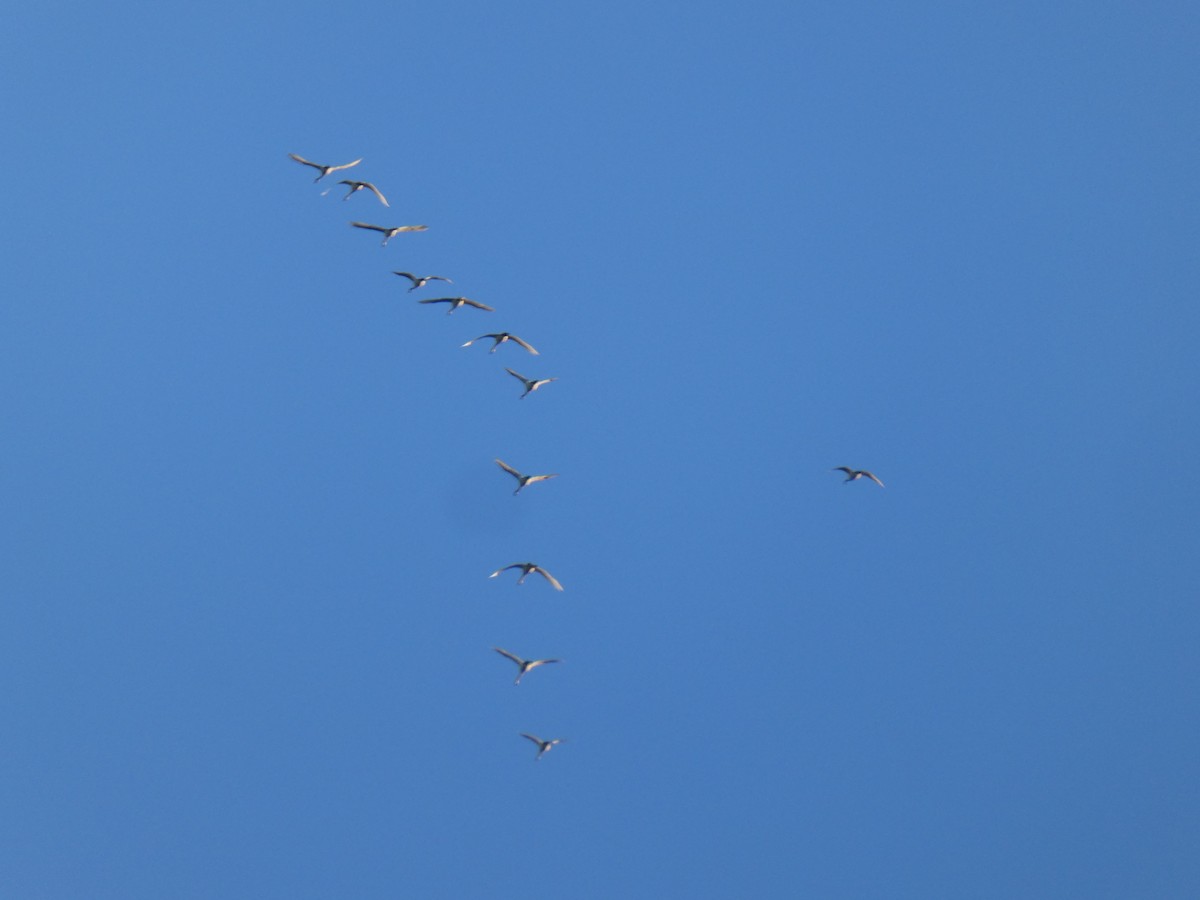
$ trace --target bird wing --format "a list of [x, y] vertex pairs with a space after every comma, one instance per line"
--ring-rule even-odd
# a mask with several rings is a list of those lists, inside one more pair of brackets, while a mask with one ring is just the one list
[[561, 591], [563, 590], [562, 584], [547, 571], [539, 566], [535, 566], [533, 570], [543, 576], [556, 590]]
[[494, 308], [477, 301], [472, 300], [468, 298], [460, 298], [464, 304], [486, 311], [494, 311]]
[[494, 338], [498, 336], [494, 334], [484, 334], [472, 339], [465, 343], [460, 346], [465, 347], [469, 346], [475, 342], [483, 339], [484, 338]]
[[523, 478], [522, 474], [498, 458], [494, 460], [500, 467], [513, 476], [519, 479]]
[[394, 229], [395, 231], [399, 232], [422, 231], [429, 229], [427, 225], [409, 225], [405, 226], [400, 226]]
[[535, 743], [541, 748], [545, 744], [542, 740], [534, 735], [527, 733], [520, 733], [520, 736], [524, 737], [530, 740]]
[[525, 660], [508, 651], [498, 647], [491, 648], [496, 652], [506, 657], [511, 660], [519, 666], [524, 666]]
[[288, 153], [289, 157], [302, 164], [319, 169], [324, 169], [324, 166], [307, 160], [294, 153]]
[[546, 664], [561, 663], [561, 659], [554, 658], [550, 659], [543, 659], [530, 661], [529, 666], [530, 669]]
[[453, 283], [451, 279], [441, 276], [433, 275], [429, 275], [431, 276], [426, 276], [426, 280], [440, 280], [444, 281], [448, 283]]
[[392, 273], [407, 278], [416, 286], [420, 280], [411, 273], [405, 272], [396, 271]]
[[514, 563], [496, 570], [487, 577], [492, 578], [496, 577], [503, 572], [513, 568], [519, 568], [523, 565], [519, 563]]
[[539, 355], [537, 350], [535, 349], [528, 343], [522, 339], [510, 333], [509, 338], [525, 349], [530, 353], [534, 355]]
[[527, 483], [533, 483], [558, 477], [558, 472], [553, 474], [545, 474], [528, 476], [526, 479]]
[[883, 482], [871, 472], [863, 470], [862, 474], [876, 483], [883, 488], [884, 486]]
[[511, 369], [506, 367], [504, 370], [514, 377], [520, 380], [524, 383], [528, 383], [528, 379]]
[[355, 227], [377, 231], [386, 234], [393, 229], [376, 225], [353, 221], [350, 224]]
[[347, 169], [357, 165], [362, 162], [362, 157], [352, 162], [343, 165], [329, 166], [328, 168], [330, 172]]
[[854, 475], [854, 470], [849, 467], [845, 466], [835, 467], [832, 471], [842, 471], [849, 476]]
[[429, 304], [446, 302], [451, 303], [455, 302], [455, 298], [434, 298], [432, 299], [422, 299], [417, 302], [421, 304]]
[[390, 205], [384, 196], [374, 184], [363, 182], [363, 185], [374, 193], [384, 206], [390, 207]]

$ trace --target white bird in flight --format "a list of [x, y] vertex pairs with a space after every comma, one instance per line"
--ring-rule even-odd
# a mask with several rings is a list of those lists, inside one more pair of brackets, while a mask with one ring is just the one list
[[488, 351], [493, 354], [501, 344], [512, 341], [525, 349], [532, 355], [539, 355], [537, 350], [525, 341], [513, 334], [506, 332], [482, 335], [461, 345], [463, 347], [467, 347], [485, 338], [492, 338], [494, 341], [492, 348]]
[[833, 471], [843, 471], [847, 476], [844, 483], [850, 482], [864, 477], [873, 481], [883, 488], [884, 486], [883, 482], [871, 472], [866, 470], [856, 470], [846, 466], [834, 467]]
[[431, 280], [438, 280], [453, 283], [450, 279], [442, 276], [432, 275], [418, 277], [408, 272], [396, 271], [392, 273], [407, 278], [412, 282], [412, 287], [409, 288], [409, 293], [424, 286]]
[[513, 685], [519, 685], [522, 678], [527, 672], [539, 666], [547, 664], [563, 662], [557, 658], [548, 659], [526, 660], [508, 651], [498, 647], [493, 647], [494, 651], [506, 657], [518, 665], [519, 670]]
[[524, 737], [538, 745], [538, 754], [534, 761], [539, 761], [543, 754], [547, 752], [555, 745], [565, 742], [565, 739], [560, 738], [549, 740], [543, 740], [536, 736], [528, 733], [519, 733]]
[[515, 568], [519, 568], [523, 571], [517, 582], [518, 585], [523, 584], [528, 575], [532, 573], [541, 574], [557, 591], [563, 591], [563, 587], [559, 581], [555, 578], [545, 569], [531, 562], [524, 562], [522, 563], [514, 563], [496, 570], [487, 577], [491, 578], [495, 578], [505, 571]]
[[421, 304], [450, 303], [450, 306], [447, 311], [447, 315], [451, 314], [457, 309], [465, 305], [470, 306], [486, 311], [494, 311], [494, 308], [474, 300], [464, 297], [445, 297], [443, 298], [424, 299], [417, 301]]
[[424, 231], [428, 229], [428, 225], [411, 225], [391, 227], [387, 227], [354, 221], [351, 221], [351, 225], [358, 228], [372, 230], [382, 233], [384, 236], [381, 246], [385, 246], [391, 238], [402, 232], [409, 232]]
[[384, 196], [374, 184], [368, 182], [343, 179], [337, 183], [351, 186], [348, 192], [342, 199], [347, 200], [354, 194], [363, 189], [367, 189], [374, 193], [383, 205], [390, 208], [390, 205]]
[[335, 171], [350, 168], [361, 163], [362, 157], [348, 164], [330, 166], [312, 162], [301, 157], [293, 153], [288, 153], [289, 157], [301, 164], [320, 170], [320, 173], [314, 181], [315, 182], [319, 181], [327, 175]]
[[504, 370], [522, 382], [525, 387], [525, 391], [520, 397], [521, 400], [530, 393], [537, 390], [541, 387], [559, 379], [557, 378], [529, 379], [508, 367]]
[[518, 488], [513, 492], [515, 496], [526, 486], [530, 484], [558, 477], [558, 473], [552, 474], [526, 475], [521, 473], [498, 458], [495, 461], [497, 465], [517, 479], [518, 483]]

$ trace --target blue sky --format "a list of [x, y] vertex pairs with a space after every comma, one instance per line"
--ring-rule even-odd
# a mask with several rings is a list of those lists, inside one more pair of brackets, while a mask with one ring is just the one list
[[[0, 633], [0, 894], [22, 898], [518, 897], [534, 891], [567, 897], [1194, 897], [1199, 890], [1197, 442], [1197, 14], [1192, 4], [495, 4], [30, 5], [10, 12], [2, 37], [8, 185], [0, 349], [6, 431], [1, 514], [5, 621]], [[547, 566], [567, 587], [494, 578], [493, 569], [526, 558]], [[392, 208], [322, 190], [346, 175], [378, 183]], [[513, 667], [491, 647], [566, 660], [512, 685]], [[526, 337], [541, 355], [459, 344], [500, 329]], [[317, 184], [287, 153], [362, 165]], [[429, 225], [386, 246], [348, 221]], [[497, 456], [525, 471], [562, 473], [515, 496]], [[497, 308], [445, 313], [416, 299], [461, 293]], [[456, 283], [408, 293], [394, 269], [449, 275]], [[538, 764], [521, 731], [568, 739]], [[504, 367], [557, 381], [525, 399]], [[888, 484], [841, 483], [837, 465], [871, 468]]]

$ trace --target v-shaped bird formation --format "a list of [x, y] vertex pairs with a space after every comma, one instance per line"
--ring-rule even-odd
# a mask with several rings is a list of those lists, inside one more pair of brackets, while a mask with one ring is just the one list
[[[537, 574], [557, 591], [563, 591], [563, 585], [545, 568], [532, 562], [517, 562], [498, 568], [487, 577], [495, 578], [512, 569], [521, 570], [516, 585], [522, 585], [530, 575]], [[461, 347], [469, 347], [478, 342], [491, 339], [489, 354], [496, 353], [501, 346], [511, 342], [535, 357], [540, 352], [524, 339], [504, 330], [478, 336], [463, 343]], [[351, 227], [378, 232], [382, 235], [381, 246], [386, 247], [390, 240], [403, 233], [427, 231], [427, 224], [386, 226], [351, 220]], [[526, 659], [499, 647], [492, 647], [494, 651], [514, 663], [518, 670], [513, 685], [519, 685], [523, 677], [533, 669], [564, 661], [557, 658]], [[465, 306], [485, 312], [496, 312], [493, 307], [464, 296], [421, 299], [416, 302], [421, 305], [447, 304], [447, 316]], [[525, 474], [497, 457], [494, 463], [517, 480], [514, 496], [530, 485], [556, 478], [558, 474]], [[385, 207], [390, 208], [388, 201], [380, 189], [372, 182], [343, 178], [338, 184], [347, 186], [348, 190], [341, 200], [348, 201], [357, 193], [368, 191]], [[318, 182], [331, 173], [355, 167], [364, 161], [362, 157], [346, 164], [330, 165], [313, 162], [293, 153], [288, 153], [291, 160], [318, 171], [314, 182]], [[557, 377], [531, 378], [505, 367], [505, 372], [522, 383], [524, 389], [520, 399], [555, 381]], [[453, 284], [450, 278], [439, 275], [419, 275], [405, 271], [393, 271], [394, 275], [409, 279], [409, 293], [425, 287], [434, 280]], [[883, 487], [883, 482], [871, 471], [839, 465], [832, 470], [844, 473], [846, 483], [863, 479], [870, 480]], [[531, 733], [517, 733], [537, 745], [536, 761], [555, 746], [564, 742], [563, 738], [543, 739]]]

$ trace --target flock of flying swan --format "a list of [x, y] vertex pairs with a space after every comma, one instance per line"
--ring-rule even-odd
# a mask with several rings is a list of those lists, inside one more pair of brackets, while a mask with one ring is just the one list
[[[561, 583], [543, 567], [531, 562], [520, 562], [505, 566], [491, 573], [488, 578], [494, 578], [511, 569], [522, 570], [516, 584], [521, 585], [531, 573], [540, 575], [556, 590], [563, 591]], [[507, 331], [481, 335], [460, 345], [465, 348], [485, 339], [493, 340], [489, 353], [495, 353], [500, 346], [510, 341], [533, 355], [539, 355], [537, 349], [521, 338]], [[351, 226], [383, 234], [381, 246], [386, 246], [391, 239], [401, 233], [426, 231], [427, 225], [382, 226], [352, 220]], [[464, 296], [421, 299], [419, 305], [448, 304], [447, 316], [465, 306], [493, 313], [494, 308]], [[559, 659], [525, 659], [499, 647], [493, 647], [495, 651], [519, 666], [514, 684], [519, 684], [523, 676], [534, 668], [563, 661]], [[558, 474], [524, 474], [497, 457], [494, 463], [517, 480], [514, 496], [528, 485], [555, 478]], [[322, 165], [289, 152], [290, 159], [319, 171], [314, 184], [332, 173], [360, 165], [362, 158], [340, 165]], [[382, 192], [372, 182], [344, 179], [337, 183], [349, 187], [343, 201], [364, 190], [368, 190], [386, 207], [391, 207]], [[521, 382], [524, 387], [520, 400], [558, 378], [529, 378], [507, 367], [506, 372]], [[410, 292], [423, 288], [431, 281], [441, 281], [452, 284], [452, 279], [438, 275], [420, 276], [404, 271], [393, 271], [395, 275], [408, 279], [411, 283]], [[846, 474], [845, 483], [865, 478], [884, 488], [883, 482], [871, 471], [840, 466], [832, 469]], [[538, 746], [536, 760], [565, 739], [544, 740], [532, 734], [519, 733]]]
[[[522, 584], [530, 574], [540, 575], [557, 591], [563, 591], [563, 585], [547, 570], [532, 562], [518, 562], [498, 569], [488, 577], [494, 578], [511, 569], [522, 570], [516, 584]], [[563, 662], [558, 658], [526, 659], [499, 647], [494, 647], [495, 652], [515, 663], [518, 668], [514, 686], [531, 670], [545, 665]], [[401, 233], [426, 231], [427, 225], [382, 226], [352, 220], [351, 227], [379, 232], [383, 237], [380, 246], [386, 246], [391, 239]], [[447, 316], [465, 305], [488, 313], [495, 311], [492, 307], [464, 296], [423, 299], [417, 301], [421, 305], [448, 304]], [[535, 356], [539, 352], [518, 336], [505, 332], [482, 335], [464, 343], [463, 348], [490, 337], [493, 342], [489, 352], [494, 353], [501, 345], [511, 341]], [[517, 480], [514, 496], [528, 485], [555, 478], [557, 474], [524, 474], [497, 458], [495, 463]], [[362, 158], [343, 165], [325, 165], [313, 162], [290, 152], [290, 159], [319, 171], [314, 184], [332, 173], [360, 165]], [[343, 201], [364, 190], [371, 191], [384, 207], [391, 207], [382, 192], [372, 182], [344, 179], [338, 183], [349, 187]], [[423, 288], [431, 281], [440, 281], [452, 284], [451, 279], [440, 275], [418, 275], [403, 271], [394, 271], [395, 275], [408, 279], [411, 283], [410, 292]], [[525, 389], [521, 399], [558, 378], [528, 378], [510, 369], [505, 369], [508, 374], [521, 381]], [[537, 745], [537, 761], [555, 745], [565, 742], [562, 738], [546, 740], [528, 733], [519, 734]]]

